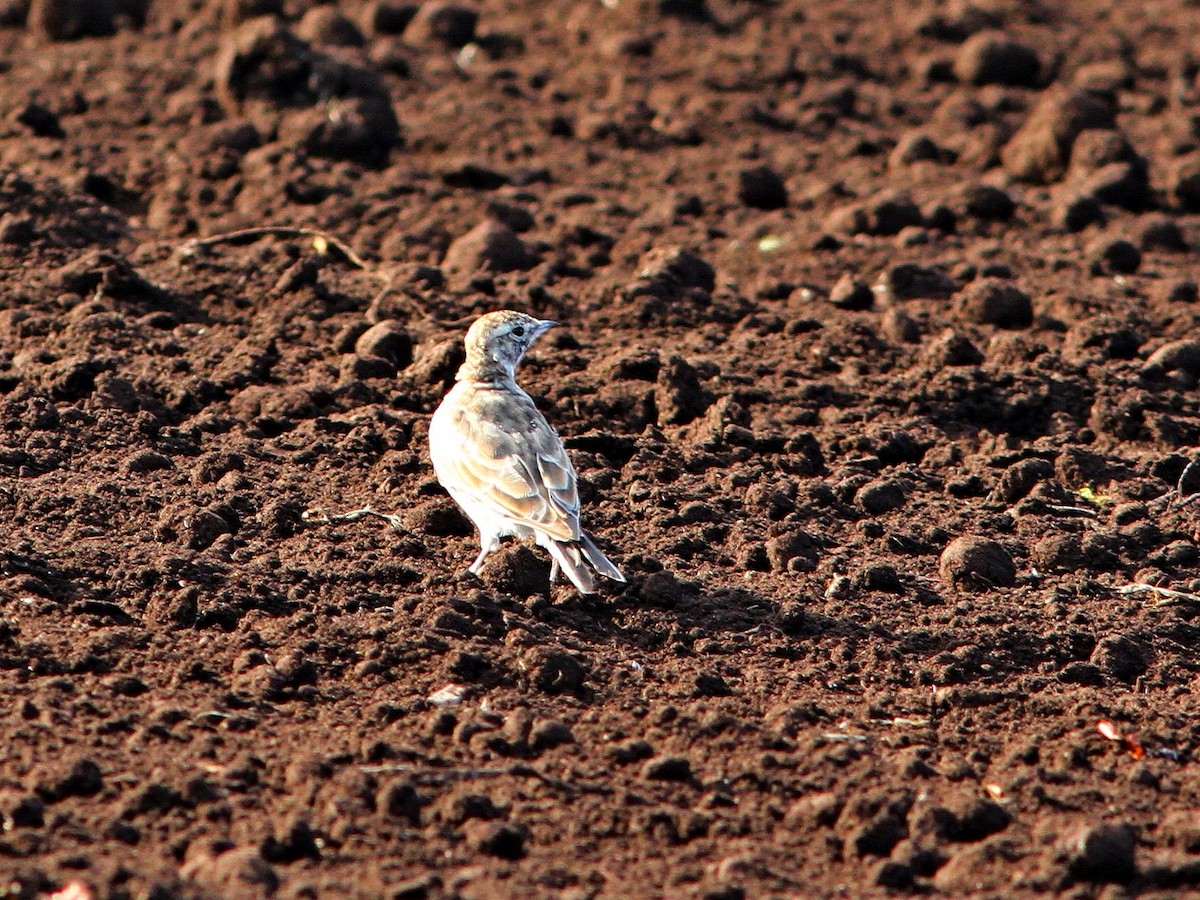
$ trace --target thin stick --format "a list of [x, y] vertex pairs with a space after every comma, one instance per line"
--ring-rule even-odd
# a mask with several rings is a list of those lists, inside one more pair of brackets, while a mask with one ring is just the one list
[[1188, 477], [1200, 462], [1200, 457], [1189, 462], [1181, 474], [1179, 478], [1175, 489], [1177, 494], [1181, 496], [1191, 496], [1184, 493], [1184, 485]]
[[[174, 251], [185, 256], [194, 255], [200, 250], [226, 243], [233, 243], [270, 236], [290, 238], [308, 238], [315, 242], [322, 241], [342, 255], [351, 265], [379, 280], [382, 286], [367, 306], [365, 316], [369, 322], [377, 322], [382, 301], [394, 291], [394, 273], [372, 266], [350, 247], [346, 242], [327, 232], [312, 228], [288, 226], [257, 226], [188, 240], [177, 246]], [[432, 315], [412, 294], [404, 293], [405, 298], [411, 309], [431, 324], [448, 330], [461, 328], [474, 317], [468, 316], [453, 320], [444, 320]], [[318, 252], [326, 252], [318, 246]]]
[[613, 793], [612, 789], [605, 787], [567, 782], [544, 773], [530, 765], [523, 763], [516, 763], [507, 770], [507, 774], [516, 777], [526, 777], [535, 778], [550, 787], [570, 793], [586, 793], [606, 795]]
[[203, 238], [197, 238], [186, 241], [177, 247], [179, 252], [189, 256], [200, 249], [227, 243], [235, 243], [242, 240], [253, 239], [268, 236], [321, 239], [337, 250], [355, 267], [376, 274], [371, 266], [346, 243], [337, 237], [320, 230], [302, 227], [280, 226], [259, 226], [222, 233]]
[[1164, 494], [1147, 502], [1147, 507], [1154, 507], [1173, 503], [1177, 506], [1186, 505], [1196, 500], [1200, 495], [1200, 491], [1194, 491], [1188, 495], [1184, 495], [1184, 485], [1188, 478], [1200, 463], [1200, 457], [1189, 462], [1182, 472], [1175, 487], [1167, 490]]
[[392, 514], [386, 514], [375, 510], [369, 507], [366, 507], [339, 514], [331, 514], [319, 509], [312, 509], [304, 511], [301, 515], [302, 522], [324, 525], [345, 522], [354, 522], [368, 516], [382, 519], [398, 531], [406, 531], [400, 516]]
[[1175, 488], [1170, 488], [1163, 494], [1146, 502], [1147, 507], [1152, 508], [1164, 505], [1169, 504], [1171, 500], [1177, 496], [1177, 492]]
[[1165, 605], [1172, 602], [1187, 602], [1200, 604], [1200, 595], [1177, 591], [1145, 583], [1133, 583], [1117, 588], [1118, 593], [1126, 595], [1149, 592], [1159, 594], [1164, 599], [1157, 605]]
[[823, 732], [820, 736], [824, 739], [834, 743], [851, 743], [856, 744], [868, 742], [868, 737], [861, 735], [832, 732]]
[[1047, 504], [1047, 509], [1054, 512], [1066, 515], [1072, 515], [1090, 518], [1094, 518], [1098, 515], [1096, 510], [1087, 508], [1067, 505], [1059, 505]]

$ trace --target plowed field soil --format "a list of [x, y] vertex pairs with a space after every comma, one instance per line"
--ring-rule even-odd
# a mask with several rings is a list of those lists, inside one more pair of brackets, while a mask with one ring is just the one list
[[[484, 3], [143, 0], [3, 0], [0, 24], [0, 896], [127, 898], [623, 898], [1196, 896], [1200, 890], [1200, 263], [1200, 4], [1186, 0], [902, 0], [497, 0]], [[476, 535], [435, 481], [425, 445], [429, 416], [452, 381], [471, 318], [504, 307], [562, 322], [530, 352], [520, 379], [563, 436], [579, 471], [585, 524], [630, 580], [589, 597], [549, 580], [545, 553], [512, 543], [472, 577]]]

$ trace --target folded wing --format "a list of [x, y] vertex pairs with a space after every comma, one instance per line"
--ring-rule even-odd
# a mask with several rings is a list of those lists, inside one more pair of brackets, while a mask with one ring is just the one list
[[495, 513], [561, 542], [580, 539], [579, 504], [575, 473], [559, 438], [527, 396], [490, 396], [491, 392], [480, 392], [475, 402], [459, 405], [451, 422], [461, 442], [461, 450], [442, 463], [446, 471], [439, 475]]

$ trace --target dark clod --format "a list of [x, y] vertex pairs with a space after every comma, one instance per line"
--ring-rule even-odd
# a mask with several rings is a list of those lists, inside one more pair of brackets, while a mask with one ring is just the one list
[[1013, 586], [1016, 582], [1016, 570], [1012, 558], [998, 542], [974, 536], [962, 536], [952, 541], [943, 552], [939, 561], [939, 572], [943, 581], [955, 588], [971, 590], [985, 590], [990, 588]]
[[758, 166], [740, 172], [738, 178], [738, 198], [745, 205], [753, 208], [767, 210], [778, 209], [788, 205], [788, 192], [782, 177], [773, 169], [767, 166]]

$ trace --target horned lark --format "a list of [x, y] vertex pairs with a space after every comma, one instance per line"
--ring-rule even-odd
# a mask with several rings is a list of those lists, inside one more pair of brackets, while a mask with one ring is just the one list
[[621, 583], [627, 579], [581, 529], [577, 477], [560, 438], [515, 379], [515, 370], [532, 343], [556, 323], [506, 309], [483, 315], [472, 324], [465, 338], [466, 359], [456, 375], [456, 383], [436, 410], [429, 429], [430, 454], [438, 479], [478, 529], [482, 549], [469, 570], [477, 575], [503, 536], [531, 537], [552, 556], [551, 581], [562, 570], [581, 593], [593, 593], [597, 583], [594, 572]]

